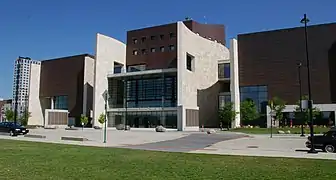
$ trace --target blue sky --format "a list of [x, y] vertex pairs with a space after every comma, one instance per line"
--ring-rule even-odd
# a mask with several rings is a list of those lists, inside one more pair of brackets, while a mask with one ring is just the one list
[[136, 1], [126, 0], [10, 0], [0, 0], [0, 97], [7, 98], [12, 97], [13, 66], [14, 60], [19, 56], [27, 56], [37, 60], [41, 60], [84, 53], [94, 53], [95, 41], [95, 34], [99, 32], [124, 41], [126, 37], [127, 30], [174, 22], [181, 20], [188, 16], [197, 21], [211, 23], [226, 24], [227, 38], [234, 38], [237, 34], [297, 26], [304, 13], [308, 14], [312, 24], [336, 22], [336, 0], [317, 1], [313, 0], [284, 0], [280, 1], [264, 0], [237, 0], [233, 1], [219, 0], [196, 1], [188, 0], [171, 0], [167, 1], [149, 0]]

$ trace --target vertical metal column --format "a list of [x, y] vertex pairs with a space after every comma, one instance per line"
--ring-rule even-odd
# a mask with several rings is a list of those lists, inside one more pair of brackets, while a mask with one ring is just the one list
[[127, 130], [126, 125], [127, 127], [127, 105], [128, 107], [127, 102], [127, 96], [128, 92], [127, 94], [128, 89], [128, 85], [127, 83], [128, 83], [127, 79], [125, 80], [124, 81], [124, 100], [125, 114], [125, 120], [124, 125], [125, 123], [124, 130]]
[[107, 139], [107, 108], [108, 94], [108, 90], [106, 90], [105, 99], [105, 119], [104, 134], [104, 142], [102, 143], [106, 143]]
[[162, 86], [161, 93], [161, 121], [160, 125], [165, 126], [166, 123], [164, 122], [165, 120], [164, 112], [165, 96], [166, 89], [165, 76], [163, 72], [162, 74], [162, 83], [161, 88]]

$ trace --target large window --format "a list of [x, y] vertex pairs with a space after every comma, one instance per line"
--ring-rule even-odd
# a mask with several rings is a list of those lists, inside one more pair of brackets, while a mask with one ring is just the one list
[[176, 91], [176, 77], [165, 77], [164, 80], [161, 78], [146, 79], [132, 80], [128, 81], [127, 90], [127, 107], [162, 107], [160, 106], [167, 107], [175, 107], [176, 105], [177, 94]]
[[[109, 79], [109, 86], [108, 88], [110, 97], [109, 100], [109, 108], [118, 108], [125, 107], [129, 108], [140, 107], [176, 107], [177, 103], [177, 88], [176, 75], [172, 76], [167, 76], [163, 78], [161, 77], [157, 77], [142, 79], [121, 80], [117, 80]], [[124, 104], [124, 97], [126, 97], [127, 103], [128, 104]]]
[[54, 108], [57, 109], [69, 110], [68, 109], [68, 96], [55, 96], [54, 104]]
[[266, 108], [268, 100], [268, 91], [267, 86], [262, 85], [258, 86], [244, 86], [240, 87], [241, 102], [247, 99], [251, 99], [256, 104], [257, 108], [260, 113], [265, 114], [266, 112]]
[[108, 126], [110, 127], [114, 127], [119, 124], [126, 124], [133, 128], [154, 128], [159, 125], [161, 125], [167, 128], [177, 129], [177, 111], [139, 111], [135, 112], [129, 111], [128, 112], [124, 111], [125, 112], [109, 112], [108, 115]]

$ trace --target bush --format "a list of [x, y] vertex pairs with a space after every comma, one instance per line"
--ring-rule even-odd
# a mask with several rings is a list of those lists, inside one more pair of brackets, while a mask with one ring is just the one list
[[80, 121], [81, 119], [81, 123], [85, 125], [89, 124], [88, 123], [88, 117], [84, 115], [82, 115]]
[[104, 124], [105, 122], [105, 114], [103, 113], [101, 113], [98, 119], [98, 121], [100, 124]]

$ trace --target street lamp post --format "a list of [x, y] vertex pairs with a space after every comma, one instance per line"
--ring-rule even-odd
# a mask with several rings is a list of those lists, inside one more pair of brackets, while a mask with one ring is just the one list
[[104, 121], [105, 119], [104, 130], [104, 139], [103, 143], [106, 143], [107, 141], [107, 107], [108, 95], [108, 91], [106, 90], [104, 95], [105, 97], [105, 109], [104, 107], [105, 111], [105, 114], [104, 119], [105, 117]]
[[301, 126], [301, 135], [299, 136], [304, 137], [305, 137], [304, 132], [302, 112], [303, 112], [302, 109], [302, 91], [301, 76], [301, 68], [302, 64], [301, 62], [297, 64], [298, 68], [298, 73], [299, 89], [299, 97], [300, 103], [299, 101], [300, 110]]
[[308, 47], [308, 43], [307, 28], [307, 24], [309, 21], [305, 13], [304, 16], [301, 20], [300, 22], [304, 24], [305, 40], [305, 44], [306, 58], [308, 74], [308, 109], [309, 113], [310, 129], [311, 143], [311, 147], [308, 153], [317, 153], [317, 152], [314, 147], [314, 129], [313, 125], [314, 125], [313, 121], [312, 112], [312, 106], [313, 106], [311, 94], [311, 88], [310, 71], [309, 54]]

